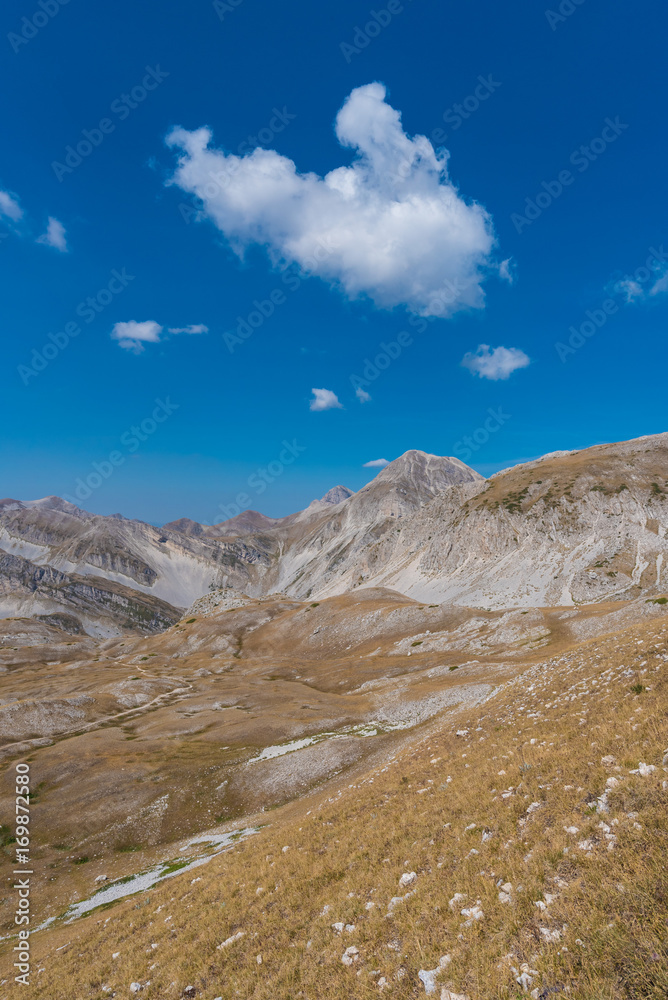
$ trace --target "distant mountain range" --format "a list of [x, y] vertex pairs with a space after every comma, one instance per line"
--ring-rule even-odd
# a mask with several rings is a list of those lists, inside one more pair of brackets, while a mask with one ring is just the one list
[[666, 577], [668, 514], [668, 433], [579, 451], [553, 453], [485, 479], [457, 459], [410, 450], [381, 470], [375, 479], [356, 493], [338, 485], [301, 512], [277, 519], [249, 510], [211, 527], [183, 517], [160, 528], [120, 516], [93, 515], [56, 496], [33, 501], [0, 500], [0, 612], [2, 616], [70, 615], [93, 635], [114, 635], [128, 628], [148, 632], [163, 630], [198, 598], [212, 590], [230, 588], [257, 596], [279, 591], [298, 598], [330, 596], [363, 587], [384, 586], [425, 602], [465, 604], [472, 607], [551, 606], [659, 594]]

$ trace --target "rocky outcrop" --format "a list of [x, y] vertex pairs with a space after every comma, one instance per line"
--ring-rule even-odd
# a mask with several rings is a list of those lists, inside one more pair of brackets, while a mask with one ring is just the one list
[[[123, 622], [143, 622], [152, 629], [212, 590], [231, 588], [254, 597], [279, 592], [301, 599], [334, 595], [364, 587], [388, 587], [421, 601], [449, 602], [477, 607], [550, 606], [661, 594], [668, 562], [668, 434], [573, 452], [559, 452], [484, 479], [457, 459], [410, 451], [387, 466], [356, 494], [339, 485], [300, 513], [274, 520], [251, 510], [213, 527], [182, 519], [160, 529], [143, 522], [91, 515], [56, 497], [32, 502], [0, 500], [0, 591], [5, 614], [61, 611], [78, 615], [83, 600], [89, 620], [97, 604], [102, 619], [116, 618], [121, 605]], [[59, 595], [59, 606], [38, 604], [46, 592]], [[158, 602], [147, 611], [148, 597]]]

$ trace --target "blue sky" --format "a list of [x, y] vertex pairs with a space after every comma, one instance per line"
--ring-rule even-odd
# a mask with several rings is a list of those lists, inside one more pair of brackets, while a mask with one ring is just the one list
[[[414, 449], [457, 455], [485, 474], [543, 453], [665, 431], [665, 328], [668, 315], [668, 220], [665, 195], [665, 7], [657, 1], [586, 0], [556, 4], [474, 2], [458, 5], [347, 0], [327, 5], [259, 0], [86, 4], [24, 0], [3, 7], [1, 78], [4, 93], [0, 196], [0, 252], [3, 269], [2, 495], [28, 499], [51, 494], [74, 496], [87, 509], [162, 522], [184, 515], [214, 523], [238, 503], [278, 516], [300, 508], [339, 481], [357, 490], [378, 471], [364, 464]], [[251, 320], [252, 336], [239, 336], [239, 320]]]

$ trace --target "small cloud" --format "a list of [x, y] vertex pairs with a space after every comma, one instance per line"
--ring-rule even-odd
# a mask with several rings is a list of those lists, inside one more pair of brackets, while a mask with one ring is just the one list
[[53, 217], [49, 217], [46, 232], [37, 238], [37, 242], [56, 249], [61, 252], [68, 252], [65, 228], [61, 222]]
[[361, 403], [365, 403], [371, 401], [371, 395], [367, 391], [358, 386], [355, 392], [356, 396]]
[[328, 389], [321, 389], [313, 388], [312, 391], [314, 397], [310, 402], [309, 407], [311, 411], [319, 412], [335, 408], [344, 408], [335, 393]]
[[475, 352], [468, 352], [462, 360], [461, 365], [466, 368], [474, 375], [491, 380], [506, 380], [514, 370], [528, 366], [531, 360], [521, 349], [500, 346], [491, 350], [489, 345], [480, 344]]
[[499, 266], [499, 275], [501, 279], [507, 281], [511, 286], [514, 282], [516, 277], [516, 265], [512, 258], [504, 259]]
[[665, 260], [665, 255], [662, 247], [659, 255], [655, 250], [643, 266], [639, 267], [632, 275], [626, 275], [611, 286], [611, 294], [621, 296], [626, 304], [631, 304], [664, 294], [668, 291], [668, 265]]
[[23, 211], [18, 202], [17, 198], [6, 191], [0, 190], [0, 215], [13, 221], [19, 221], [23, 216]]
[[668, 289], [668, 269], [656, 280], [649, 290], [649, 295], [654, 296], [665, 293]]
[[383, 468], [391, 463], [382, 457], [378, 459], [369, 461], [363, 464], [362, 468]]
[[192, 324], [185, 327], [175, 328], [168, 328], [168, 332], [171, 334], [201, 334], [209, 332], [209, 328], [203, 324]]
[[159, 343], [163, 327], [155, 321], [128, 321], [116, 323], [112, 329], [111, 338], [118, 341], [120, 347], [138, 354], [144, 351], [143, 343]]
[[616, 293], [621, 295], [628, 305], [638, 299], [643, 297], [643, 290], [640, 284], [636, 281], [629, 278], [620, 280], [615, 287]]

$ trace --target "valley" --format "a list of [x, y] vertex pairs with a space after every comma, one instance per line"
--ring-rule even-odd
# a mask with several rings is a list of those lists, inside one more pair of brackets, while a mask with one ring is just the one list
[[[650, 830], [658, 851], [668, 781], [665, 711], [668, 622], [664, 580], [666, 436], [550, 457], [482, 481], [455, 460], [409, 452], [356, 495], [340, 487], [296, 515], [265, 525], [254, 516], [199, 533], [192, 522], [162, 528], [87, 514], [57, 500], [3, 504], [5, 558], [30, 564], [32, 575], [5, 575], [6, 615], [0, 622], [0, 755], [4, 770], [0, 802], [3, 817], [13, 814], [15, 763], [29, 764], [34, 954], [40, 956], [34, 996], [86, 998], [129, 995], [276, 998], [350, 996], [390, 995], [489, 998], [568, 982], [570, 997], [621, 996], [623, 976], [600, 961], [577, 965], [578, 948], [595, 948], [579, 898], [586, 894], [597, 914], [613, 906], [599, 883], [601, 850], [606, 861], [636, 909], [637, 851]], [[12, 827], [3, 820], [0, 952], [10, 958], [14, 915]], [[643, 967], [642, 997], [663, 996], [665, 963]], [[537, 922], [561, 880], [569, 887], [548, 925]], [[652, 845], [644, 853], [658, 886], [665, 883]], [[651, 923], [651, 948], [663, 955], [665, 933]], [[645, 949], [630, 922], [622, 948]], [[604, 798], [632, 771], [627, 797]], [[496, 929], [482, 938], [476, 906]]]

